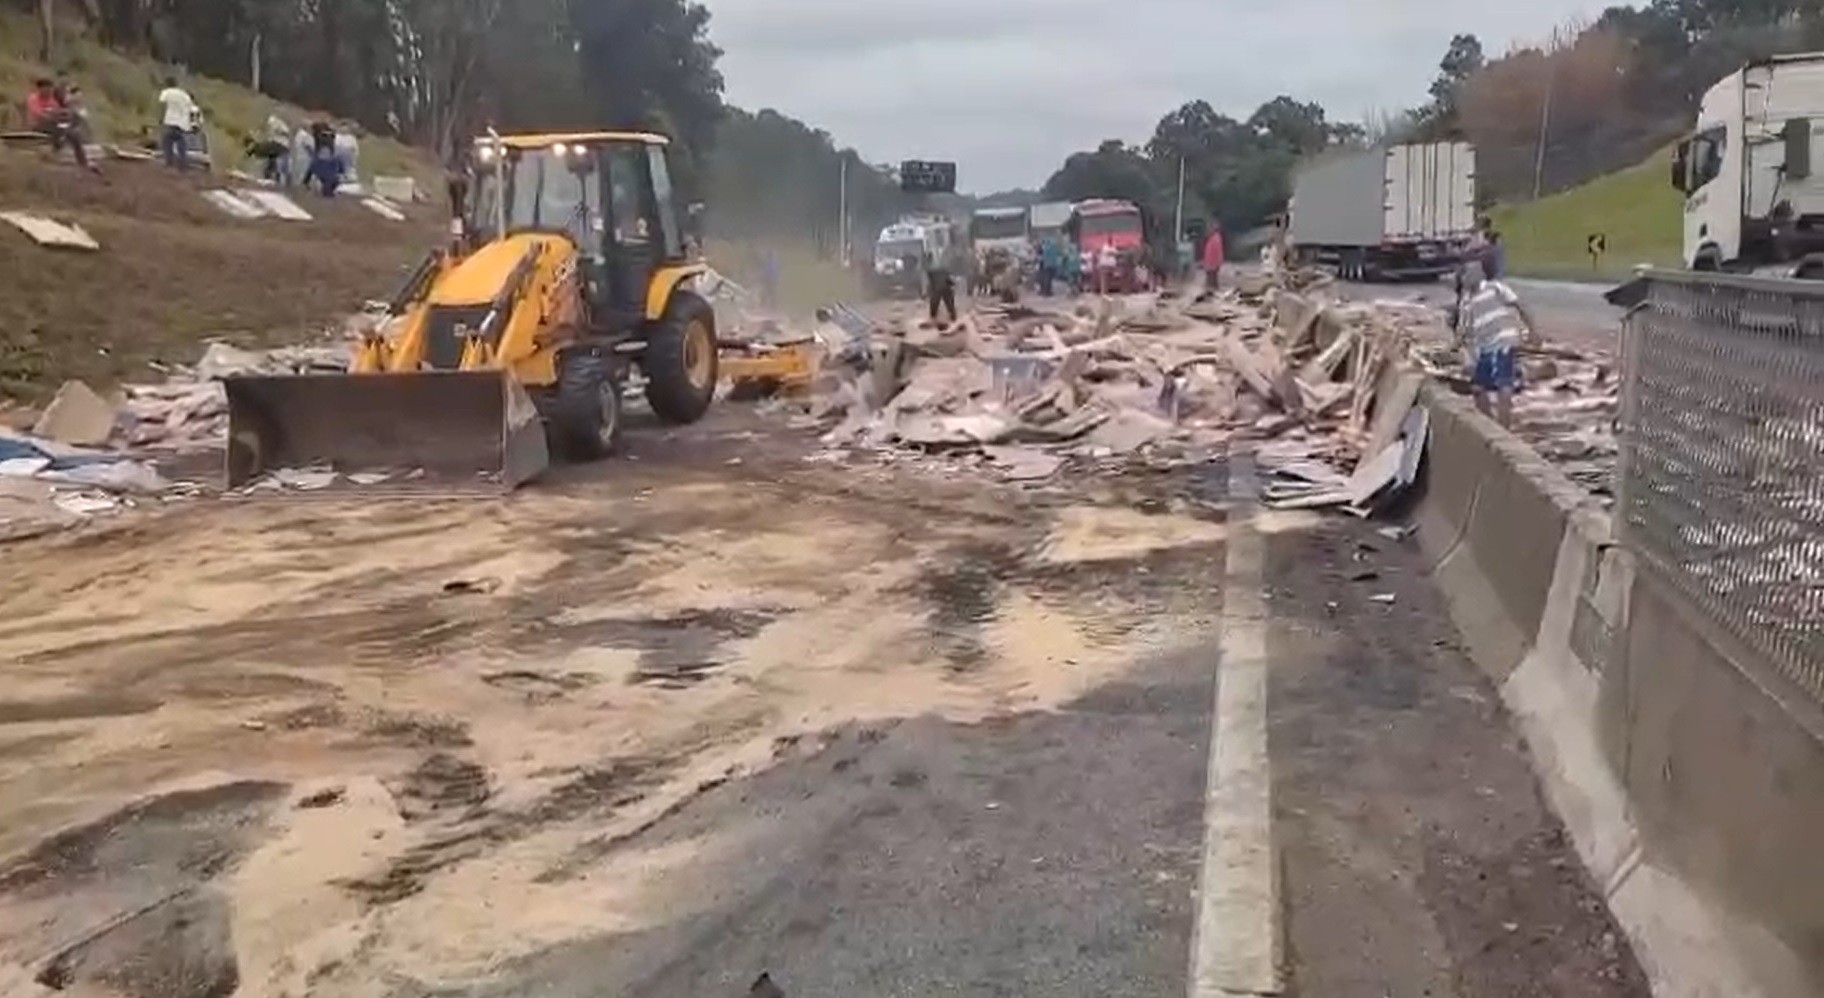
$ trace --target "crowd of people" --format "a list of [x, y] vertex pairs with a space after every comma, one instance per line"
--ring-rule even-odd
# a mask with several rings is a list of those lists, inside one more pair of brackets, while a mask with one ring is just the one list
[[339, 127], [324, 119], [295, 127], [275, 113], [267, 119], [264, 135], [249, 142], [248, 153], [262, 163], [262, 177], [280, 187], [300, 186], [317, 189], [324, 197], [333, 197], [340, 187], [358, 174], [359, 141], [353, 126], [345, 124]]
[[[328, 198], [357, 174], [360, 148], [357, 130], [351, 123], [333, 123], [325, 117], [295, 128], [277, 113], [268, 118], [263, 134], [248, 139], [245, 152], [260, 165], [263, 178], [276, 186], [315, 188]], [[88, 150], [95, 134], [80, 86], [65, 81], [39, 78], [23, 102], [28, 129], [46, 136], [54, 155], [68, 148], [79, 167], [100, 173]], [[160, 110], [155, 144], [160, 157], [167, 167], [180, 172], [190, 170], [198, 154], [208, 155], [201, 106], [174, 75], [166, 78], [156, 99]]]

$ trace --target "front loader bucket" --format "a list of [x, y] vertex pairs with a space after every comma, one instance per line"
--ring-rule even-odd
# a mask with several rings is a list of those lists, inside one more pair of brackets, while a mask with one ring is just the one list
[[225, 384], [229, 415], [226, 485], [234, 490], [282, 469], [330, 468], [344, 474], [385, 473], [387, 482], [437, 489], [512, 489], [543, 472], [550, 464], [542, 423], [525, 389], [502, 371], [311, 375], [230, 378]]

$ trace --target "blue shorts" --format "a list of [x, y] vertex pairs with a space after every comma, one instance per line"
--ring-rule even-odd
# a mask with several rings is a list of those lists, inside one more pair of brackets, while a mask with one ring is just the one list
[[1477, 352], [1473, 382], [1476, 388], [1489, 391], [1496, 391], [1515, 388], [1517, 383], [1516, 350], [1511, 346], [1501, 346]]

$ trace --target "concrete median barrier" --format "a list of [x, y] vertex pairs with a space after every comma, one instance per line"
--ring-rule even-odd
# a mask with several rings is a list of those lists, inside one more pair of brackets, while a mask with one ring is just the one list
[[1431, 412], [1432, 435], [1423, 494], [1414, 513], [1418, 536], [1471, 656], [1494, 680], [1528, 745], [1543, 788], [1661, 998], [1799, 998], [1824, 994], [1824, 850], [1816, 844], [1824, 822], [1824, 746], [1773, 689], [1756, 682], [1737, 649], [1616, 543], [1611, 518], [1577, 487], [1522, 443], [1440, 386], [1428, 385], [1420, 400]]
[[1591, 503], [1588, 497], [1527, 447], [1476, 411], [1470, 403], [1433, 384], [1421, 395], [1432, 414], [1432, 442], [1428, 453], [1426, 494], [1418, 510], [1419, 537], [1426, 553], [1435, 559], [1437, 580], [1452, 600], [1453, 612], [1475, 659], [1497, 682], [1505, 679], [1524, 657], [1540, 625], [1566, 523], [1572, 512]]

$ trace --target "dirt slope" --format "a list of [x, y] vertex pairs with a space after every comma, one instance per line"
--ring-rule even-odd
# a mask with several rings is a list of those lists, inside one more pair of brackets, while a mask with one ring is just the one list
[[430, 205], [412, 208], [407, 223], [390, 223], [348, 198], [331, 201], [299, 193], [298, 200], [317, 217], [313, 223], [231, 219], [204, 201], [200, 192], [223, 182], [200, 174], [178, 176], [154, 164], [113, 162], [98, 179], [34, 150], [0, 149], [0, 209], [28, 209], [82, 225], [102, 243], [102, 252], [91, 254], [45, 251], [13, 228], [0, 226], [0, 272], [9, 276], [0, 299], [0, 397], [32, 402], [71, 376], [102, 385], [142, 373], [150, 363], [195, 360], [199, 341], [216, 336], [248, 344], [303, 337], [374, 297], [386, 297], [440, 235], [442, 211]]

